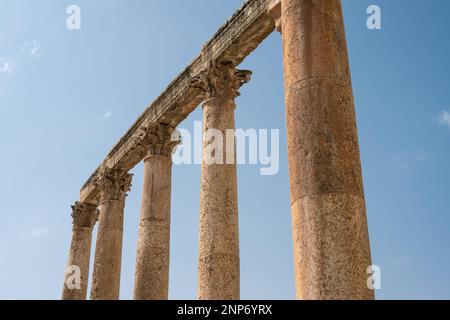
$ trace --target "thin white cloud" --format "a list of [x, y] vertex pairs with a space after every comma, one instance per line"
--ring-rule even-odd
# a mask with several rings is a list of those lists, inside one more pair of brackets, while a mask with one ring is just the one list
[[416, 160], [422, 162], [429, 160], [430, 156], [429, 154], [422, 150], [416, 153]]
[[27, 41], [24, 42], [20, 48], [19, 52], [21, 53], [19, 54], [28, 54], [31, 56], [36, 58], [40, 56], [41, 52], [42, 46], [39, 40], [35, 39], [34, 38], [31, 42]]
[[4, 60], [0, 59], [0, 73], [3, 74], [11, 74], [12, 70], [13, 62], [11, 61]]
[[419, 165], [423, 164], [427, 164], [432, 158], [432, 157], [426, 150], [422, 149], [417, 149], [397, 155], [395, 159], [402, 168], [404, 170], [409, 170], [419, 166]]
[[394, 265], [399, 266], [403, 265], [408, 262], [408, 257], [404, 255], [397, 257], [394, 261]]
[[35, 57], [39, 57], [40, 55], [42, 46], [40, 42], [36, 39], [34, 39], [31, 44], [29, 50], [31, 56]]
[[444, 125], [450, 128], [450, 113], [447, 111], [445, 110], [439, 115], [438, 120], [441, 125]]
[[49, 233], [50, 229], [48, 228], [36, 228], [30, 232], [22, 235], [22, 238], [38, 238], [45, 235]]
[[0, 74], [5, 74], [10, 75], [15, 67], [20, 61], [23, 57], [20, 56], [25, 54], [30, 56], [36, 59], [41, 56], [41, 52], [42, 46], [39, 40], [35, 39], [30, 42], [26, 41], [22, 44], [19, 50], [20, 55], [19, 54], [15, 54], [12, 60], [4, 58], [5, 57], [0, 57]]
[[105, 119], [106, 119], [112, 116], [112, 111], [110, 110], [104, 114], [103, 117]]

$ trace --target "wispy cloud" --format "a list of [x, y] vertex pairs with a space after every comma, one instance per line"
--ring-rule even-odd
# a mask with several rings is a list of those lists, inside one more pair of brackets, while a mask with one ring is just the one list
[[448, 111], [444, 110], [439, 116], [438, 119], [439, 124], [444, 125], [450, 128], [450, 113]]
[[0, 73], [3, 74], [11, 74], [12, 70], [13, 62], [8, 60], [0, 59]]
[[399, 266], [403, 265], [408, 262], [408, 257], [404, 255], [397, 257], [394, 261], [394, 265]]
[[396, 156], [396, 160], [401, 166], [404, 170], [409, 170], [413, 168], [423, 164], [427, 164], [430, 159], [432, 159], [432, 156], [426, 150], [422, 149], [417, 149], [415, 150], [411, 150], [407, 152], [405, 152]]
[[106, 112], [103, 116], [104, 119], [106, 119], [112, 116], [112, 111], [110, 110]]
[[12, 59], [8, 59], [4, 57], [0, 57], [0, 74], [5, 74], [10, 75], [17, 65], [24, 59], [23, 55], [30, 56], [35, 59], [39, 58], [41, 54], [42, 48], [41, 42], [37, 39], [33, 39], [32, 41], [25, 41], [21, 46], [19, 50], [19, 54], [14, 54]]
[[27, 239], [34, 238], [38, 238], [43, 236], [49, 233], [51, 229], [47, 228], [35, 228], [29, 232], [22, 235], [22, 238], [29, 238]]
[[24, 42], [21, 47], [19, 52], [21, 53], [19, 54], [28, 54], [31, 56], [36, 58], [40, 56], [41, 52], [42, 46], [41, 42], [37, 39], [33, 39], [31, 42], [27, 41]]
[[35, 57], [39, 57], [40, 55], [42, 46], [40, 42], [36, 39], [34, 39], [31, 44], [30, 47], [29, 51], [31, 56]]
[[416, 160], [422, 162], [429, 160], [430, 156], [430, 155], [423, 150], [421, 150], [416, 153]]

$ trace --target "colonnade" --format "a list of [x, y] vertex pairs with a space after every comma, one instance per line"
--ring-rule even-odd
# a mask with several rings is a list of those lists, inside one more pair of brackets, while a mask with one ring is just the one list
[[[275, 20], [277, 30], [282, 34], [289, 166], [295, 279], [298, 299], [374, 299], [374, 293], [367, 285], [367, 270], [371, 262], [355, 113], [341, 3], [337, 0], [282, 0], [268, 10]], [[203, 154], [201, 183], [198, 284], [198, 298], [206, 300], [240, 300], [240, 271], [237, 182], [236, 161], [222, 164], [208, 162], [210, 139], [207, 132], [211, 127], [224, 133], [234, 127], [235, 98], [239, 95], [239, 88], [250, 80], [251, 72], [236, 69], [231, 61], [215, 60], [210, 62], [207, 69], [193, 78], [190, 85], [200, 89], [203, 99]], [[131, 186], [132, 175], [125, 170], [104, 168], [95, 183], [100, 195], [97, 203], [76, 203], [73, 209], [73, 236], [69, 255], [68, 268], [76, 266], [80, 269], [81, 285], [74, 289], [69, 283], [67, 272], [62, 299], [86, 299], [93, 225], [98, 219], [98, 234], [96, 243], [91, 293], [91, 300], [119, 300], [124, 211], [126, 198]], [[168, 300], [170, 242], [170, 220], [172, 151], [178, 142], [172, 140], [173, 127], [160, 123], [147, 126], [139, 137], [139, 147], [145, 151], [141, 214], [137, 250], [134, 298], [138, 300]], [[224, 159], [235, 159], [235, 150], [227, 148], [226, 142], [223, 147]]]

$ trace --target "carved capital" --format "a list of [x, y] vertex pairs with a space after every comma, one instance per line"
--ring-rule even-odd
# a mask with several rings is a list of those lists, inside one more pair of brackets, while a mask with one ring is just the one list
[[72, 207], [72, 213], [71, 215], [73, 219], [73, 228], [93, 228], [95, 224], [98, 219], [99, 215], [97, 208], [97, 206], [80, 202], [76, 202]]
[[190, 80], [190, 86], [201, 90], [205, 100], [216, 98], [227, 100], [233, 100], [240, 95], [239, 90], [242, 86], [250, 81], [252, 72], [248, 70], [240, 70], [236, 69], [231, 61], [225, 61], [211, 60], [208, 64], [208, 68]]
[[106, 168], [101, 171], [98, 177], [93, 184], [100, 190], [100, 201], [111, 200], [116, 200], [123, 201], [127, 195], [131, 188], [131, 183], [133, 175], [123, 170]]
[[143, 149], [147, 154], [147, 156], [152, 156], [154, 155], [171, 157], [173, 150], [180, 142], [180, 138], [175, 133], [175, 129], [169, 125], [157, 124], [151, 124], [141, 130], [138, 138], [137, 147]]

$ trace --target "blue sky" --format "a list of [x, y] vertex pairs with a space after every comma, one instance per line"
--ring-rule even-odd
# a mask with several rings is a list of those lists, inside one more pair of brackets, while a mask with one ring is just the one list
[[[59, 299], [71, 235], [70, 205], [79, 198], [79, 189], [106, 154], [144, 109], [199, 52], [202, 46], [225, 20], [241, 5], [242, 0], [166, 0], [162, 1], [86, 0], [0, 0], [0, 177], [0, 299]], [[376, 293], [379, 299], [450, 299], [450, 202], [450, 93], [448, 76], [450, 72], [450, 49], [448, 16], [450, 2], [446, 0], [371, 0], [343, 0], [359, 131], [373, 260], [382, 269], [382, 289]], [[253, 80], [242, 89], [242, 95], [237, 101], [236, 122], [237, 128], [280, 129], [280, 173], [274, 176], [260, 176], [258, 166], [240, 166], [238, 170], [241, 247], [241, 290], [243, 299], [291, 299], [295, 298], [286, 150], [281, 44], [280, 34], [273, 33], [240, 67], [254, 71]], [[196, 290], [200, 166], [175, 166], [173, 170], [170, 298], [194, 299]], [[133, 188], [127, 200], [124, 238], [121, 298], [132, 298], [137, 231], [142, 183], [142, 165], [134, 169]], [[70, 32], [66, 27], [66, 8], [72, 4], [80, 5], [82, 15], [82, 29]], [[366, 9], [372, 3], [382, 8], [382, 30], [371, 31], [366, 28]], [[194, 121], [202, 119], [199, 108], [180, 127], [192, 130]]]

